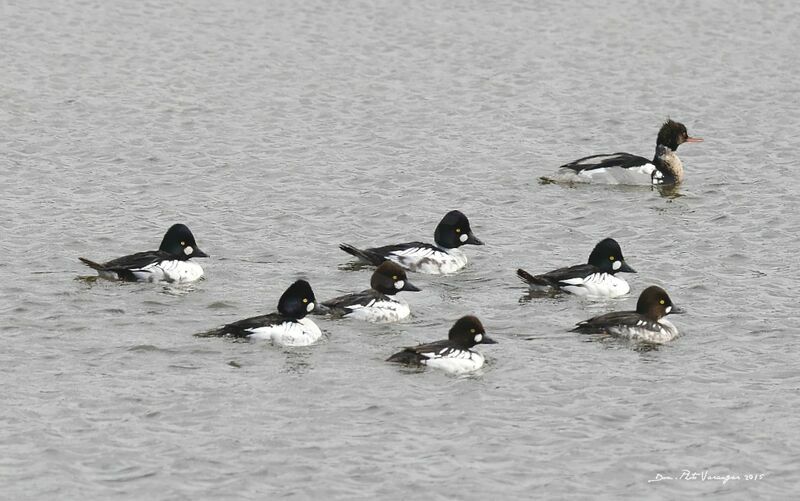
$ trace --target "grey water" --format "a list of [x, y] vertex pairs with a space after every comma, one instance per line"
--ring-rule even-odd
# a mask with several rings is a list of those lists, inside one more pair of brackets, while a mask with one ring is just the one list
[[[798, 152], [800, 148], [800, 5], [796, 2], [615, 2], [437, 1], [432, 2], [152, 1], [34, 0], [0, 5], [0, 388], [0, 496], [4, 499], [460, 499], [793, 499], [800, 484], [798, 336]], [[390, 326], [320, 319], [324, 341], [296, 350], [192, 336], [196, 332], [275, 309], [280, 294], [295, 278], [307, 278], [320, 300], [368, 287], [370, 273], [336, 248], [341, 241], [366, 246], [432, 238], [436, 223], [451, 208], [465, 211], [484, 247], [466, 247], [471, 264], [456, 276], [410, 276], [422, 292], [405, 295], [414, 317]], [[589, 154], [625, 151], [651, 157], [659, 125], [670, 116], [706, 142], [681, 146], [687, 181], [677, 189], [539, 184], [561, 164]], [[187, 224], [211, 259], [201, 260], [207, 280], [187, 286], [94, 282], [76, 257], [104, 260], [157, 247], [165, 230], [176, 221]], [[617, 300], [594, 302], [568, 296], [531, 297], [515, 276], [517, 266], [536, 273], [585, 261], [594, 243], [607, 236], [617, 239], [636, 275], [626, 275], [633, 292]], [[652, 283], [662, 286], [687, 313], [672, 319], [684, 335], [657, 350], [567, 332], [575, 322], [610, 310], [634, 308], [638, 293]], [[478, 315], [498, 345], [480, 347], [488, 365], [469, 377], [399, 368], [383, 361], [400, 347], [444, 338], [458, 316]]]

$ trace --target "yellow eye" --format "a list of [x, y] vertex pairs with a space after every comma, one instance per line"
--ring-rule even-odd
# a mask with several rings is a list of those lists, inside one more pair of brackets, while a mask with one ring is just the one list
[[[306, 298], [305, 297], [302, 301], [304, 302], [302, 303], [308, 303], [308, 299]], [[663, 304], [663, 301], [662, 302]]]
[[469, 330], [471, 331], [470, 332], [474, 334], [475, 333], [475, 329], [473, 328]]
[[662, 299], [658, 302], [662, 305], [666, 304], [665, 303], [665, 300], [663, 299]]
[[609, 257], [610, 261], [614, 261], [615, 259], [615, 257], [613, 256], [611, 256]]
[[461, 231], [461, 229], [460, 228], [456, 228], [455, 231], [456, 233], [460, 233]]
[[398, 278], [395, 274], [392, 278], [393, 280], [397, 280]]

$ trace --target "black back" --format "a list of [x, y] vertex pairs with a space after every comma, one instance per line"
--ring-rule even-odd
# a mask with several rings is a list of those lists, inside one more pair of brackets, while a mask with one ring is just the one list
[[649, 159], [629, 153], [621, 152], [610, 154], [602, 154], [587, 156], [561, 166], [561, 168], [569, 169], [576, 172], [607, 168], [631, 168], [638, 167], [651, 162]]
[[324, 301], [319, 305], [322, 307], [313, 309], [313, 313], [323, 314], [344, 315], [351, 312], [350, 306], [365, 306], [369, 304], [373, 301], [392, 301], [390, 297], [372, 288], [360, 292], [348, 294]]

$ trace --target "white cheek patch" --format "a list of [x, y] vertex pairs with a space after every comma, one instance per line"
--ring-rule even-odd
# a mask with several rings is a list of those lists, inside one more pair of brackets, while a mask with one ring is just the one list
[[672, 306], [667, 306], [665, 310], [668, 315], [671, 312], [672, 308]]
[[306, 307], [307, 312], [311, 312], [315, 307], [315, 305], [313, 302], [309, 302]]
[[479, 343], [481, 342], [483, 338], [482, 334], [477, 334], [476, 336], [475, 334], [474, 341], [475, 343]]
[[184, 248], [184, 252], [187, 256], [192, 254], [193, 252], [193, 248], [192, 246], [188, 246]]
[[399, 290], [403, 289], [404, 285], [405, 285], [404, 281], [400, 280], [394, 283], [394, 287]]
[[612, 265], [613, 270], [615, 270], [615, 271], [620, 269], [622, 265], [622, 261], [615, 261]]
[[461, 234], [459, 238], [459, 240], [463, 243], [467, 241], [468, 237], [468, 235], [466, 234]]

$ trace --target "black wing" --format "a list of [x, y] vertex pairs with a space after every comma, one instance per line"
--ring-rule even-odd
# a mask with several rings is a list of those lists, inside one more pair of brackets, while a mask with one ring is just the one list
[[635, 311], [624, 311], [620, 312], [613, 312], [588, 319], [578, 323], [571, 331], [590, 334], [595, 333], [604, 333], [608, 332], [608, 328], [620, 326], [631, 326], [635, 325], [640, 321], [644, 321], [650, 323]]
[[572, 285], [564, 281], [576, 278], [582, 278], [601, 271], [593, 265], [587, 264], [581, 264], [573, 266], [559, 269], [543, 274], [534, 276], [521, 269], [517, 269], [517, 274], [522, 280], [530, 285], [545, 287], [550, 287], [559, 288], [566, 285]]
[[158, 250], [160, 251], [147, 251], [125, 256], [106, 262], [101, 265], [103, 270], [111, 271], [139, 269], [163, 260], [174, 259], [171, 254]]
[[652, 163], [652, 161], [643, 157], [622, 152], [610, 154], [606, 154], [594, 155], [582, 158], [561, 166], [562, 169], [569, 169], [578, 172], [597, 169], [616, 167], [621, 168], [629, 168], [638, 167], [648, 163]]
[[352, 311], [347, 307], [355, 305], [365, 306], [373, 301], [380, 300], [384, 300], [389, 299], [385, 295], [373, 289], [368, 289], [360, 292], [349, 294], [328, 300], [321, 303], [320, 314], [330, 313], [336, 315], [344, 315]]
[[248, 330], [271, 325], [279, 324], [296, 320], [277, 313], [272, 313], [270, 314], [262, 315], [241, 320], [225, 325], [219, 328], [196, 334], [199, 337], [217, 337], [226, 336], [240, 338], [246, 338], [252, 333]]
[[440, 353], [445, 354], [452, 349], [451, 344], [448, 340], [443, 340], [411, 347], [407, 347], [403, 350], [391, 356], [386, 360], [389, 362], [394, 362], [412, 365], [421, 365], [423, 361], [429, 359], [425, 354], [430, 353]]
[[147, 251], [125, 256], [103, 263], [97, 263], [82, 257], [78, 258], [86, 265], [98, 271], [102, 271], [115, 272], [120, 280], [136, 281], [137, 279], [131, 270], [138, 270], [157, 262], [170, 259], [175, 259], [175, 257], [166, 252], [160, 251]]
[[414, 248], [437, 250], [440, 251], [442, 250], [430, 244], [421, 242], [409, 242], [405, 243], [384, 246], [380, 247], [363, 249], [358, 249], [348, 244], [340, 244], [340, 249], [364, 261], [371, 263], [375, 265], [379, 265], [386, 261], [389, 254]]

